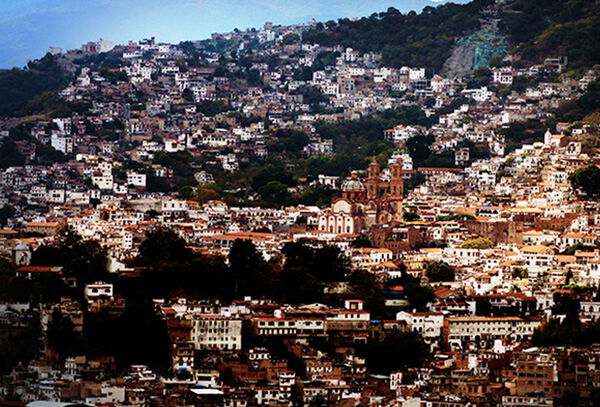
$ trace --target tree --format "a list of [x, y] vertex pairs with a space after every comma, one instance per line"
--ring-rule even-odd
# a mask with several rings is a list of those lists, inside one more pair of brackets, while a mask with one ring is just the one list
[[362, 356], [366, 357], [366, 363], [369, 371], [381, 374], [388, 374], [396, 370], [409, 367], [416, 367], [421, 365], [429, 355], [428, 347], [417, 333], [413, 332], [398, 332], [390, 335], [381, 341], [372, 341], [363, 348], [358, 348], [357, 353]]
[[368, 235], [364, 234], [361, 234], [353, 240], [351, 244], [353, 248], [366, 248], [373, 247], [373, 244], [371, 240]]
[[300, 37], [298, 34], [292, 33], [289, 33], [285, 34], [282, 40], [282, 44], [285, 45], [294, 44], [300, 41]]
[[303, 33], [303, 41], [310, 43], [317, 43], [324, 46], [341, 45], [345, 47], [349, 46], [364, 52], [382, 52], [382, 63], [387, 66], [400, 67], [404, 65], [413, 66], [429, 66], [437, 73], [449, 56], [455, 40], [467, 31], [473, 31], [479, 28], [478, 15], [486, 1], [478, 1], [463, 5], [444, 5], [437, 8], [427, 7], [419, 14], [413, 11], [406, 14], [394, 11], [390, 12], [374, 13], [370, 16], [354, 21], [347, 19], [340, 19], [337, 24], [332, 21], [321, 26], [317, 25]]
[[90, 282], [105, 280], [108, 276], [108, 259], [106, 250], [95, 240], [88, 239], [84, 239], [77, 233], [67, 226], [61, 230], [57, 236], [55, 245], [43, 245], [33, 252], [31, 263], [37, 266], [62, 266], [64, 275], [68, 277], [75, 277], [80, 286]]
[[157, 315], [150, 300], [134, 301], [128, 301], [124, 314], [116, 316], [103, 312], [87, 315], [84, 322], [84, 330], [83, 334], [85, 346], [84, 353], [99, 355], [112, 355], [116, 357], [118, 369], [122, 369], [135, 364], [145, 364], [154, 369], [166, 371], [170, 365], [170, 345], [165, 321]]
[[234, 294], [238, 295], [242, 289], [246, 293], [252, 293], [255, 282], [254, 277], [264, 261], [263, 257], [256, 249], [256, 247], [251, 240], [243, 239], [236, 239], [232, 246], [228, 257], [230, 269], [234, 278]]
[[7, 225], [9, 219], [10, 219], [15, 215], [16, 211], [16, 209], [12, 206], [7, 204], [0, 208], [0, 227], [3, 227]]
[[185, 200], [190, 200], [194, 198], [196, 194], [195, 188], [190, 185], [185, 185], [187, 186], [184, 186], [178, 190], [177, 195], [178, 199]]
[[420, 219], [420, 215], [416, 212], [412, 211], [408, 211], [403, 213], [403, 219], [408, 222], [414, 221]]
[[308, 407], [324, 407], [327, 405], [327, 401], [323, 395], [319, 394], [317, 396], [311, 399], [308, 405]]
[[572, 187], [576, 190], [580, 190], [586, 193], [587, 197], [591, 199], [596, 200], [600, 198], [600, 168], [594, 165], [574, 171], [569, 177]]
[[410, 284], [405, 286], [405, 291], [409, 304], [412, 309], [420, 310], [421, 311], [426, 309], [427, 305], [435, 299], [434, 293], [432, 288], [428, 286], [424, 286], [419, 284]]
[[415, 309], [423, 312], [427, 307], [428, 303], [432, 302], [435, 298], [433, 290], [430, 286], [425, 286], [421, 284], [419, 279], [411, 276], [410, 274], [406, 273], [406, 267], [404, 264], [400, 264], [402, 271], [402, 277], [389, 280], [385, 283], [385, 287], [391, 287], [397, 285], [403, 286], [405, 295], [411, 309]]
[[270, 181], [265, 185], [261, 186], [257, 191], [260, 195], [263, 200], [270, 206], [278, 207], [286, 204], [290, 198], [290, 193], [289, 193], [286, 185], [278, 181]]
[[190, 54], [196, 50], [194, 43], [191, 41], [183, 41], [178, 44], [178, 45], [183, 51], [189, 54]]
[[574, 255], [576, 251], [580, 250], [581, 251], [587, 251], [591, 252], [594, 251], [595, 247], [593, 246], [586, 245], [582, 243], [576, 243], [568, 247], [563, 251], [560, 253], [563, 255]]
[[430, 146], [435, 140], [433, 135], [422, 136], [424, 135], [417, 135], [419, 136], [414, 136], [408, 139], [405, 144], [411, 157], [416, 165], [419, 166], [431, 155], [431, 151]]
[[490, 316], [492, 311], [491, 304], [489, 299], [485, 297], [477, 297], [475, 306], [476, 304], [475, 312], [477, 316]]
[[30, 325], [22, 329], [19, 336], [11, 339], [0, 344], [0, 375], [7, 375], [17, 366], [21, 364], [25, 365], [36, 356], [40, 346], [40, 325], [38, 317], [30, 320]]
[[[300, 67], [296, 68], [293, 74], [293, 79], [297, 81], [308, 81], [312, 80], [313, 75], [313, 71], [311, 67], [305, 66]], [[311, 103], [306, 102], [309, 104]]]
[[552, 315], [565, 315], [564, 323], [566, 323], [577, 326], [580, 324], [579, 318], [579, 314], [580, 306], [579, 301], [569, 294], [555, 293], [553, 297], [554, 303], [552, 310]]
[[309, 138], [307, 134], [303, 132], [294, 130], [284, 129], [282, 130], [278, 130], [274, 133], [274, 137], [282, 144], [283, 148], [287, 151], [295, 153], [301, 152], [305, 146], [310, 142]]
[[187, 247], [186, 241], [170, 229], [160, 228], [147, 233], [145, 240], [141, 243], [140, 248], [139, 263], [149, 266], [153, 268], [157, 268], [161, 262], [170, 261], [183, 262], [191, 259], [191, 252]]
[[480, 67], [475, 70], [471, 79], [468, 81], [467, 86], [470, 88], [479, 88], [483, 86], [487, 86], [490, 82], [491, 78], [491, 72], [488, 68], [484, 67]]
[[297, 216], [295, 223], [295, 224], [300, 225], [306, 225], [308, 220], [307, 216], [303, 215], [299, 215], [301, 216]]
[[67, 356], [76, 354], [79, 351], [80, 337], [74, 330], [74, 325], [70, 317], [64, 316], [60, 310], [57, 308], [52, 312], [51, 320], [48, 326], [47, 339], [48, 337], [48, 346], [62, 356]]
[[307, 303], [320, 301], [323, 293], [323, 282], [341, 281], [349, 271], [348, 259], [343, 256], [337, 247], [331, 246], [315, 249], [300, 243], [291, 242], [285, 244], [282, 250], [285, 260], [282, 271], [283, 289], [286, 301], [292, 303]]
[[15, 142], [10, 139], [6, 139], [0, 147], [0, 168], [5, 168], [15, 166], [20, 166], [24, 165], [25, 161], [24, 157], [20, 153]]
[[185, 88], [182, 93], [182, 98], [187, 102], [194, 102], [194, 98], [193, 91], [189, 88]]
[[472, 238], [474, 239], [469, 239], [464, 241], [461, 245], [462, 248], [473, 249], [488, 249], [493, 247], [496, 245], [491, 240], [484, 238]]
[[27, 69], [21, 69], [15, 68], [0, 71], [0, 115], [27, 114], [23, 111], [26, 104], [37, 96], [45, 92], [58, 90], [67, 85], [72, 78], [72, 74], [68, 73], [62, 69], [58, 62], [56, 57], [48, 53], [43, 58], [28, 63]]
[[431, 282], [435, 282], [454, 281], [455, 277], [455, 272], [453, 267], [442, 261], [435, 262], [431, 262], [427, 265], [426, 272], [427, 276]]
[[212, 200], [217, 200], [221, 199], [221, 195], [219, 191], [220, 189], [219, 187], [213, 184], [209, 184], [198, 187], [196, 194], [196, 199], [201, 203], [205, 203]]
[[363, 299], [365, 308], [374, 316], [382, 316], [385, 309], [385, 298], [380, 291], [380, 285], [373, 274], [363, 270], [358, 270], [350, 275], [349, 280], [350, 284], [351, 284], [353, 297]]
[[516, 267], [512, 269], [511, 273], [511, 277], [514, 278], [527, 278], [528, 276], [528, 272], [526, 268], [520, 267]]
[[157, 217], [158, 217], [159, 213], [157, 210], [153, 209], [148, 209], [145, 214], [150, 218], [153, 219]]

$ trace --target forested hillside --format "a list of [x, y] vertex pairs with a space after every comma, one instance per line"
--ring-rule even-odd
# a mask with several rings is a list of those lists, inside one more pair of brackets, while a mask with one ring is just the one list
[[427, 67], [438, 73], [451, 53], [452, 49], [458, 42], [481, 28], [480, 19], [488, 17], [500, 19], [500, 31], [508, 38], [512, 51], [528, 63], [542, 62], [546, 57], [564, 55], [569, 58], [569, 68], [574, 69], [590, 67], [600, 62], [600, 43], [598, 39], [600, 32], [600, 2], [584, 0], [511, 0], [489, 7], [496, 3], [491, 0], [475, 0], [465, 5], [445, 4], [435, 7], [425, 7], [419, 15], [413, 11], [404, 14], [393, 8], [355, 21], [345, 19], [318, 25], [304, 34], [304, 40], [328, 46], [339, 44], [360, 50], [381, 52], [384, 63], [389, 66], [398, 67], [402, 65]]
[[25, 106], [27, 102], [45, 92], [54, 91], [66, 86], [72, 78], [70, 74], [61, 69], [57, 62], [55, 57], [47, 53], [44, 57], [38, 60], [29, 62], [26, 69], [15, 68], [8, 70], [0, 70], [0, 116], [20, 114], [26, 111]]
[[360, 50], [382, 52], [383, 62], [387, 65], [397, 67], [405, 65], [429, 67], [438, 72], [450, 54], [452, 46], [457, 38], [479, 28], [480, 11], [488, 5], [493, 4], [493, 0], [475, 0], [462, 6], [450, 3], [434, 7], [425, 7], [421, 13], [411, 12], [404, 14], [392, 7], [385, 12], [378, 13], [353, 21], [345, 19], [318, 25], [313, 29], [306, 32], [303, 37], [304, 41], [315, 42], [329, 47], [338, 44]]
[[569, 60], [569, 69], [587, 68], [600, 63], [600, 3], [596, 1], [582, 0], [546, 0], [542, 1], [528, 0], [516, 0], [507, 6], [502, 14], [503, 27], [515, 48], [514, 52], [521, 56], [527, 62], [539, 62], [549, 56], [565, 55]]

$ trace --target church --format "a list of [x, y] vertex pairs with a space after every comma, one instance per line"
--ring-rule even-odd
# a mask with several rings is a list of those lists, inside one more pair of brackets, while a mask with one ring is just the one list
[[396, 162], [390, 166], [391, 176], [389, 182], [381, 180], [381, 170], [378, 162], [374, 161], [368, 167], [367, 178], [364, 182], [360, 180], [357, 171], [353, 171], [350, 178], [342, 184], [342, 196], [333, 200], [330, 208], [323, 211], [320, 215], [318, 221], [319, 230], [337, 233], [359, 233], [368, 229], [374, 225], [379, 225], [402, 220], [403, 211], [402, 207], [404, 188], [402, 165]]

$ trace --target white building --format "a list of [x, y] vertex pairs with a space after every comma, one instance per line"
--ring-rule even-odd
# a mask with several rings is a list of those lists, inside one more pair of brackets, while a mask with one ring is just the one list
[[138, 173], [134, 171], [128, 171], [127, 174], [127, 184], [136, 187], [145, 187], [146, 185], [146, 174], [140, 173]]
[[496, 317], [474, 316], [469, 316], [465, 317], [450, 317], [445, 319], [444, 326], [444, 333], [446, 342], [451, 345], [458, 346], [464, 349], [463, 345], [467, 342], [477, 342], [481, 340], [491, 340], [507, 338], [517, 342], [529, 339], [535, 330], [541, 323], [541, 319], [527, 319], [519, 317]]
[[85, 289], [84, 294], [87, 301], [90, 302], [98, 298], [105, 297], [109, 298], [113, 296], [113, 285], [111, 284], [100, 282], [85, 285]]
[[440, 339], [442, 335], [442, 331], [444, 323], [444, 315], [439, 312], [416, 312], [412, 313], [403, 311], [397, 313], [396, 318], [397, 320], [406, 322], [408, 328], [412, 331], [417, 333], [422, 336], [425, 341], [430, 342], [436, 341]]
[[241, 350], [241, 340], [242, 320], [234, 318], [217, 315], [201, 315], [193, 321], [192, 341], [197, 350], [206, 349], [237, 350]]
[[50, 141], [50, 145], [56, 150], [60, 151], [65, 154], [73, 153], [73, 147], [74, 145], [72, 136], [67, 136], [56, 133], [52, 133]]
[[513, 82], [513, 72], [512, 68], [497, 68], [492, 70], [492, 83], [498, 83], [504, 85], [511, 85]]

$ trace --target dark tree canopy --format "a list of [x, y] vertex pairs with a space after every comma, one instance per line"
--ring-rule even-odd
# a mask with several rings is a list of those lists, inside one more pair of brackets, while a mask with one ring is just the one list
[[574, 189], [582, 191], [591, 199], [596, 200], [600, 198], [600, 168], [594, 165], [593, 165], [575, 171], [568, 177]]
[[38, 266], [62, 266], [64, 275], [68, 277], [76, 277], [80, 287], [89, 282], [104, 280], [108, 277], [108, 259], [106, 251], [96, 240], [85, 240], [77, 233], [69, 228], [65, 228], [59, 232], [55, 245], [45, 245], [41, 246], [33, 253], [31, 263]]
[[455, 273], [454, 268], [444, 262], [440, 261], [438, 262], [432, 262], [427, 265], [426, 275], [431, 282], [435, 282], [454, 281], [455, 277]]
[[152, 267], [157, 267], [161, 261], [185, 261], [189, 260], [191, 256], [191, 252], [186, 246], [185, 240], [169, 229], [161, 228], [147, 233], [145, 239], [140, 246], [140, 259], [143, 264]]
[[390, 335], [381, 341], [373, 341], [358, 352], [365, 356], [367, 365], [370, 371], [382, 374], [388, 374], [402, 368], [419, 366], [429, 354], [428, 347], [417, 333], [413, 332], [401, 332]]

